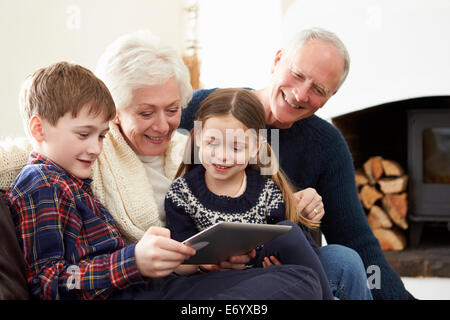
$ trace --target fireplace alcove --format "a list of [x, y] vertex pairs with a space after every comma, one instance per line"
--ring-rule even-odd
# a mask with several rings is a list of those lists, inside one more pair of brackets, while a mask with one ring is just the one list
[[429, 135], [433, 128], [443, 129], [447, 139], [440, 139], [446, 143], [444, 152], [445, 162], [444, 166], [450, 170], [450, 142], [450, 96], [430, 96], [391, 102], [357, 111], [336, 117], [332, 119], [333, 124], [341, 131], [348, 144], [354, 160], [354, 168], [360, 168], [366, 160], [373, 156], [381, 156], [386, 159], [395, 160], [404, 168], [409, 177], [408, 190], [409, 247], [415, 247], [419, 245], [424, 225], [435, 225], [444, 224], [449, 230], [449, 240], [450, 238], [450, 181], [430, 181], [424, 181], [424, 158], [421, 153], [428, 147], [423, 145], [422, 134]]
[[[395, 160], [404, 168], [409, 177], [408, 192], [408, 245], [404, 251], [385, 251], [384, 253], [388, 262], [400, 276], [413, 277], [450, 277], [450, 212], [449, 208], [442, 210], [442, 200], [448, 207], [450, 203], [450, 184], [423, 184], [423, 156], [417, 156], [417, 152], [422, 152], [421, 148], [426, 148], [420, 138], [411, 139], [414, 135], [408, 134], [408, 130], [412, 130], [411, 121], [414, 117], [414, 113], [424, 113], [432, 118], [434, 114], [441, 112], [450, 113], [450, 96], [430, 96], [391, 102], [336, 117], [332, 119], [333, 124], [341, 131], [348, 144], [354, 159], [355, 168], [360, 168], [366, 160], [373, 156], [379, 155], [386, 159]], [[440, 214], [436, 215], [433, 209], [428, 208], [424, 213], [417, 209], [417, 201], [421, 201], [420, 197], [416, 197], [414, 193], [424, 196], [431, 193], [435, 199], [439, 199], [441, 210]], [[437, 128], [450, 128], [450, 121], [446, 122], [446, 116], [441, 116]], [[430, 130], [426, 119], [424, 126], [424, 121], [419, 121], [419, 129], [415, 128], [416, 134], [422, 130]], [[414, 191], [413, 181], [419, 181], [419, 186], [432, 187], [424, 192], [420, 188]], [[437, 188], [442, 192], [438, 197], [435, 193]], [[409, 146], [413, 142], [409, 140], [416, 140], [413, 148]], [[417, 169], [411, 169], [415, 164]]]

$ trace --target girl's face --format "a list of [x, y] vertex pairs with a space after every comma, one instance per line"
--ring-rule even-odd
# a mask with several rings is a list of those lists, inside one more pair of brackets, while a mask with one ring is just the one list
[[251, 158], [256, 156], [258, 148], [256, 143], [257, 139], [256, 131], [247, 129], [245, 125], [230, 114], [220, 116], [215, 116], [208, 119], [202, 123], [202, 130], [196, 137], [196, 143], [199, 148], [199, 157], [202, 164], [206, 170], [206, 175], [215, 180], [227, 180], [240, 179]]

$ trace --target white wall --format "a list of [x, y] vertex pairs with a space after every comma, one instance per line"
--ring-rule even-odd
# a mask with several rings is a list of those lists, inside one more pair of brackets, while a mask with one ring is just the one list
[[198, 32], [200, 43], [201, 72], [200, 77], [203, 87], [240, 87], [244, 86], [258, 88], [265, 85], [270, 75], [270, 66], [276, 52], [280, 45], [282, 9], [281, 0], [200, 0]]
[[292, 2], [283, 19], [284, 36], [295, 30], [316, 26], [327, 28], [337, 33], [347, 46], [352, 60], [350, 74], [338, 93], [317, 113], [326, 118], [391, 101], [423, 96], [438, 95], [450, 95], [450, 0], [397, 0], [393, 1], [373, 0], [297, 0]]
[[[247, 86], [259, 88], [265, 85], [270, 75], [270, 65], [278, 47], [293, 31], [313, 26], [325, 27], [336, 32], [348, 46], [352, 60], [350, 74], [341, 89], [317, 114], [326, 118], [390, 101], [421, 96], [450, 94], [450, 0], [338, 0], [199, 0], [200, 5], [199, 20], [200, 52], [202, 61], [201, 80], [205, 87], [222, 86]], [[14, 0], [0, 0], [0, 27], [3, 43], [0, 52], [0, 136], [21, 136], [23, 131], [17, 110], [17, 98], [20, 85], [24, 78], [38, 68], [62, 60], [69, 60], [93, 69], [97, 59], [108, 43], [120, 35], [141, 28], [149, 28], [166, 42], [182, 50], [184, 45], [183, 6], [188, 0]]]
[[168, 1], [150, 0], [0, 0], [0, 26], [2, 43], [0, 53], [0, 137], [24, 135], [21, 121], [18, 112], [17, 99], [20, 86], [24, 78], [39, 68], [63, 60], [75, 62], [93, 70], [97, 59], [109, 43], [122, 34], [143, 28], [149, 28], [165, 42], [181, 50], [183, 49], [184, 34], [182, 24], [184, 0], [172, 0]]

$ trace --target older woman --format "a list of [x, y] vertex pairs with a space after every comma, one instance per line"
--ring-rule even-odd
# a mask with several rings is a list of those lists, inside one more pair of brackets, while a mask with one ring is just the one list
[[186, 106], [192, 95], [192, 89], [189, 83], [189, 74], [179, 55], [172, 49], [160, 43], [158, 39], [145, 31], [139, 31], [133, 34], [124, 36], [118, 39], [109, 46], [99, 60], [96, 73], [105, 83], [110, 90], [117, 107], [117, 115], [110, 127], [110, 133], [104, 144], [103, 152], [96, 164], [93, 190], [101, 202], [105, 203], [116, 220], [123, 235], [130, 242], [138, 241], [150, 226], [164, 226], [165, 220], [163, 203], [165, 195], [181, 161], [187, 137], [175, 131], [180, 123], [181, 109]]
[[[312, 269], [302, 266], [272, 266], [265, 269], [231, 270], [216, 273], [198, 274], [187, 277], [173, 274], [174, 270], [192, 253], [193, 249], [170, 238], [170, 232], [164, 226], [163, 200], [181, 160], [187, 138], [176, 131], [180, 122], [181, 110], [191, 98], [192, 89], [189, 83], [189, 74], [181, 59], [174, 50], [162, 44], [148, 32], [140, 31], [120, 38], [108, 47], [98, 64], [97, 74], [109, 87], [117, 107], [117, 114], [110, 126], [110, 132], [104, 142], [103, 152], [93, 168], [93, 193], [109, 209], [125, 240], [136, 244], [134, 248], [135, 263], [140, 275], [147, 279], [146, 284], [122, 291], [118, 283], [118, 290], [111, 298], [122, 299], [148, 298], [158, 299], [321, 299], [322, 292], [317, 274]], [[2, 144], [0, 151], [0, 189], [6, 189], [20, 169], [25, 165], [30, 145], [25, 143]], [[243, 269], [249, 255], [235, 256], [220, 264], [221, 268]]]

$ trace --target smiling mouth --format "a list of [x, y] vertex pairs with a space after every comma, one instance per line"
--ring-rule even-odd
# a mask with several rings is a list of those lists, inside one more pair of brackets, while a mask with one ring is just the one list
[[282, 96], [284, 100], [289, 105], [293, 108], [298, 109], [302, 109], [303, 107], [299, 105], [298, 106], [290, 102], [289, 100], [283, 91], [281, 91]]
[[224, 172], [230, 169], [231, 168], [233, 167], [231, 166], [224, 166], [216, 164], [212, 164], [212, 166], [221, 172]]
[[165, 137], [153, 137], [146, 135], [144, 136], [151, 141], [156, 143], [160, 143], [164, 141]]
[[89, 166], [95, 161], [93, 160], [86, 160], [78, 159], [78, 161], [80, 161], [83, 165], [88, 166]]

